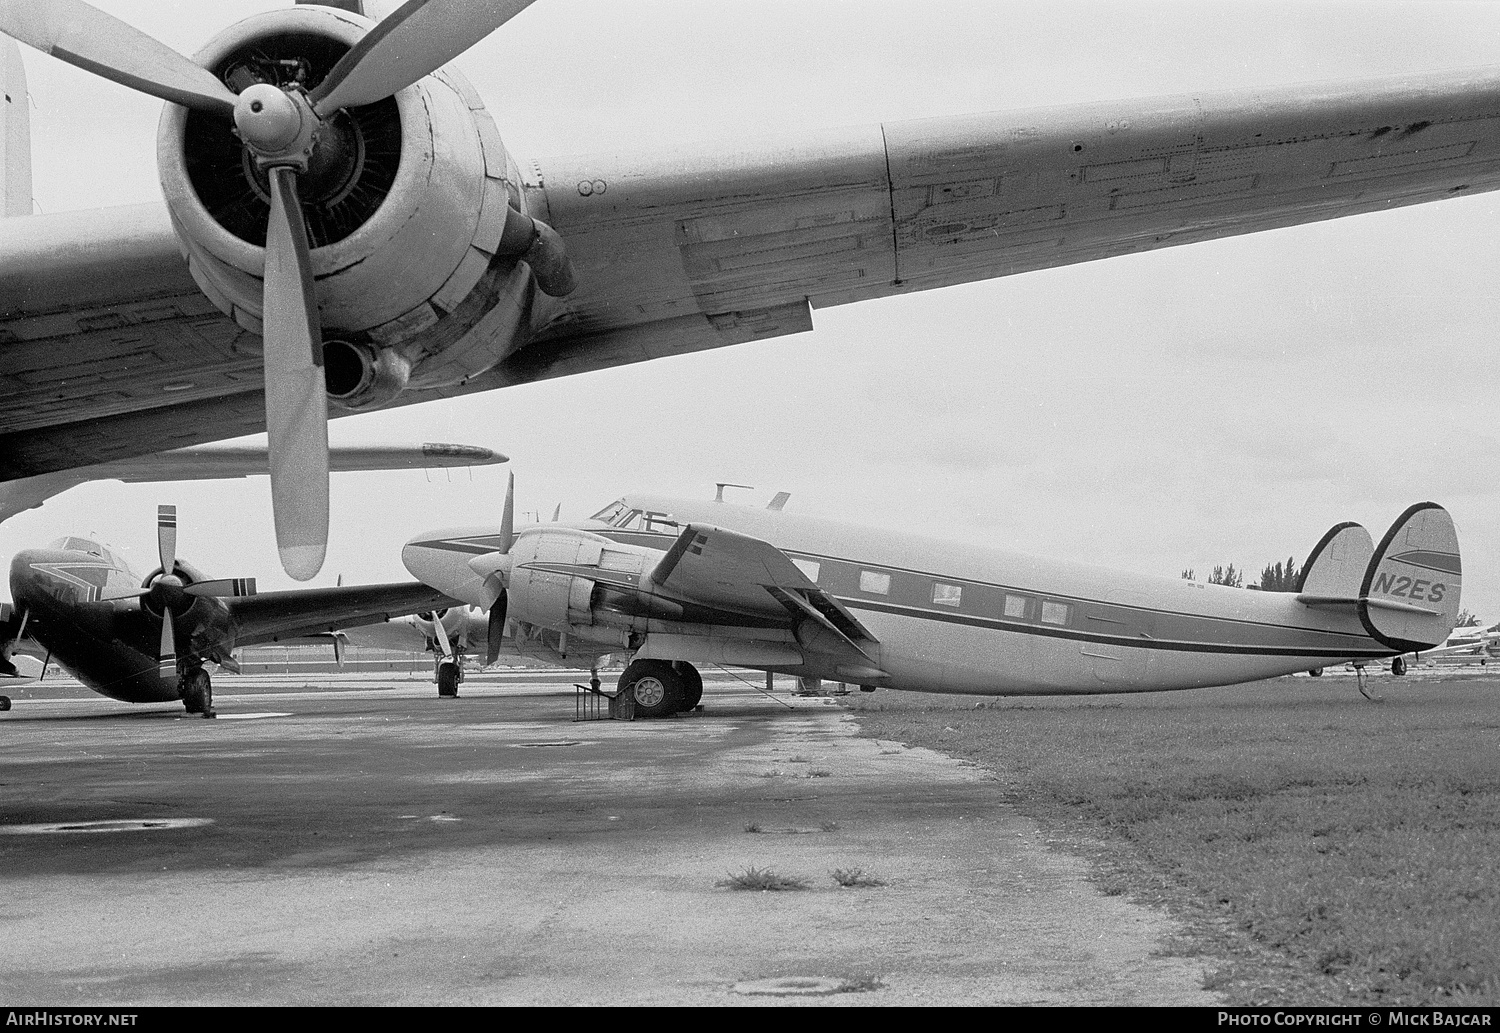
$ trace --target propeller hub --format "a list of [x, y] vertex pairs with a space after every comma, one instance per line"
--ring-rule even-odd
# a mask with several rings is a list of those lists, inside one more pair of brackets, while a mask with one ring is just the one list
[[234, 122], [241, 138], [261, 162], [286, 163], [279, 159], [303, 158], [310, 149], [317, 120], [305, 101], [269, 83], [257, 83], [248, 87], [238, 95], [234, 110]]

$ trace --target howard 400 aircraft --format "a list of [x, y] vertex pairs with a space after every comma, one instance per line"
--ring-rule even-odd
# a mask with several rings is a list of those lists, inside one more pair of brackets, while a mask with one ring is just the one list
[[275, 521], [284, 567], [301, 580], [319, 570], [327, 540], [326, 418], [475, 391], [810, 330], [813, 309], [1494, 189], [1500, 182], [1500, 72], [1442, 73], [1371, 82], [1113, 102], [873, 125], [661, 153], [603, 153], [523, 162], [507, 150], [482, 98], [446, 63], [529, 7], [529, 0], [410, 0], [376, 22], [359, 0], [273, 9], [228, 27], [189, 59], [81, 0], [0, 0], [0, 31], [90, 72], [167, 101], [156, 142], [164, 204], [31, 216], [25, 85], [15, 48], [4, 47], [4, 210], [27, 216], [0, 221], [0, 480], [24, 477], [268, 429]]
[[515, 649], [571, 666], [593, 665], [606, 653], [633, 655], [619, 688], [634, 695], [637, 715], [661, 716], [696, 705], [702, 690], [698, 664], [730, 665], [877, 687], [935, 692], [1007, 695], [1145, 691], [1235, 684], [1349, 661], [1370, 662], [1432, 647], [1447, 638], [1460, 609], [1461, 569], [1456, 529], [1447, 511], [1433, 503], [1415, 504], [1399, 517], [1377, 546], [1363, 526], [1347, 522], [1330, 529], [1308, 557], [1297, 593], [1271, 593], [1122, 573], [967, 544], [931, 540], [783, 513], [781, 496], [767, 509], [648, 496], [626, 496], [581, 526], [539, 525], [513, 533], [508, 500], [502, 528], [458, 528], [418, 536], [406, 545], [402, 557], [410, 573], [452, 597], [489, 610], [491, 629], [509, 628]]
[[[332, 633], [339, 628], [369, 624], [449, 605], [451, 600], [423, 583], [406, 583], [257, 593], [254, 579], [210, 579], [176, 556], [176, 507], [161, 506], [158, 513], [159, 568], [142, 580], [110, 549], [87, 538], [65, 537], [47, 548], [17, 553], [9, 570], [13, 602], [0, 625], [0, 675], [17, 676], [10, 655], [19, 648], [55, 660], [91, 689], [122, 702], [183, 702], [188, 712], [214, 717], [208, 661], [235, 671], [234, 650], [242, 646]], [[1, 709], [10, 709], [10, 699], [0, 696]]]

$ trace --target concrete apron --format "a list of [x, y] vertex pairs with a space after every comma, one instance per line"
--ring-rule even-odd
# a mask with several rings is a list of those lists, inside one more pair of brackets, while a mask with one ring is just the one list
[[[12, 779], [4, 821], [59, 819], [207, 815], [209, 826], [71, 837], [1, 837], [0, 980], [12, 1005], [104, 1003], [521, 1004], [1214, 1004], [1197, 961], [1159, 955], [1174, 928], [1162, 915], [1096, 891], [1078, 860], [1050, 850], [1035, 825], [1012, 811], [993, 776], [938, 753], [860, 737], [856, 719], [821, 700], [797, 700], [791, 712], [752, 695], [710, 693], [705, 713], [665, 721], [572, 723], [557, 717], [572, 705], [566, 698], [317, 702], [306, 696], [219, 696], [220, 713], [300, 711], [291, 717], [224, 723], [175, 718], [67, 728], [92, 741], [15, 739], [32, 781]], [[715, 884], [755, 867], [807, 881], [803, 891], [740, 891]], [[843, 889], [830, 875], [859, 868], [885, 886]]]

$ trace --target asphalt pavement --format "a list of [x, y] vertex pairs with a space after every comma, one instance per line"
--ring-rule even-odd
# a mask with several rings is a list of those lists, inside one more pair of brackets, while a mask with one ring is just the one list
[[[348, 1004], [463, 1005], [558, 1004], [774, 1005], [1077, 1004], [1213, 1005], [1199, 962], [1166, 953], [1175, 930], [1164, 916], [1093, 888], [1080, 860], [1051, 848], [1039, 828], [1015, 813], [997, 776], [937, 753], [862, 737], [856, 719], [833, 699], [766, 696], [746, 679], [709, 677], [701, 710], [660, 722], [577, 721], [571, 675], [522, 673], [471, 675], [457, 700], [438, 699], [430, 683], [411, 675], [215, 676], [217, 721], [185, 716], [180, 707], [118, 704], [63, 681], [12, 692], [15, 708], [0, 716], [0, 993], [7, 1005]], [[800, 890], [735, 889], [780, 878], [805, 883]]]

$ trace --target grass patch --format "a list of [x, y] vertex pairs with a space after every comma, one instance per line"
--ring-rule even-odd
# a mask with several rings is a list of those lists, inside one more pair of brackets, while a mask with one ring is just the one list
[[1381, 679], [1382, 706], [1360, 700], [1351, 679], [1287, 679], [1246, 686], [1122, 697], [995, 699], [976, 709], [973, 698], [884, 694], [878, 709], [850, 699], [867, 736], [939, 749], [996, 771], [1021, 810], [1042, 822], [1067, 848], [1089, 855], [1104, 891], [1167, 907], [1190, 927], [1198, 952], [1215, 956], [1210, 986], [1234, 1004], [1500, 1005], [1500, 679]]
[[739, 873], [729, 873], [727, 878], [716, 882], [716, 886], [733, 890], [786, 891], [804, 890], [809, 887], [805, 880], [795, 877], [782, 875], [771, 870], [750, 867]]
[[874, 888], [886, 886], [885, 881], [865, 872], [863, 868], [855, 867], [847, 869], [835, 869], [831, 871], [830, 875], [839, 886], [847, 888]]

